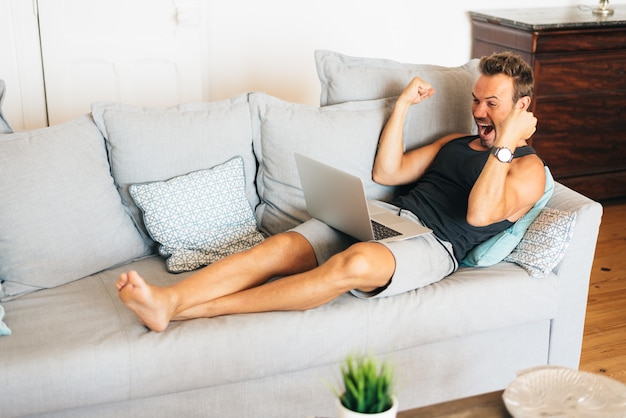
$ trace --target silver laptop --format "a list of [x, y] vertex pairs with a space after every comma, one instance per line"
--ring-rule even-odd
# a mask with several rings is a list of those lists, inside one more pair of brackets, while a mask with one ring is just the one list
[[367, 201], [363, 184], [360, 178], [300, 154], [296, 153], [295, 158], [308, 212], [313, 217], [361, 241], [387, 241], [400, 240], [431, 232], [431, 230], [417, 223], [402, 217], [396, 213], [380, 207], [371, 202]]

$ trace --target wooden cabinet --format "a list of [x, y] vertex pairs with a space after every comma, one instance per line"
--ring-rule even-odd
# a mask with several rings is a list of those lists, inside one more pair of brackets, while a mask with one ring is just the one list
[[496, 51], [510, 50], [523, 56], [533, 67], [535, 74], [535, 94], [532, 109], [538, 119], [537, 131], [532, 142], [539, 155], [546, 161], [558, 181], [594, 199], [603, 199], [626, 196], [626, 5], [610, 5], [615, 11], [614, 16], [600, 17], [593, 15], [589, 7], [585, 10], [578, 7], [564, 8], [519, 9], [470, 12], [473, 32], [473, 57], [480, 57]]

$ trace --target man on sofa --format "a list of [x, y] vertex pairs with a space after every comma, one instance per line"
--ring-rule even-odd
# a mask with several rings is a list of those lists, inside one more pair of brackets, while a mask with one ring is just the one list
[[498, 53], [480, 60], [481, 75], [474, 85], [472, 109], [479, 135], [451, 134], [421, 148], [403, 152], [403, 128], [408, 109], [435, 94], [434, 88], [419, 78], [412, 79], [399, 97], [380, 138], [372, 172], [374, 181], [386, 185], [416, 184], [409, 193], [395, 199], [392, 203], [402, 215], [424, 223], [433, 233], [390, 243], [358, 242], [314, 219], [308, 221], [289, 231], [268, 238], [257, 246], [214, 263], [172, 286], [160, 287], [148, 284], [137, 272], [131, 271], [121, 275], [117, 283], [120, 298], [148, 328], [158, 332], [166, 329], [170, 321], [243, 313], [286, 310], [302, 310], [320, 306], [349, 291], [360, 298], [389, 296], [431, 284], [454, 272], [465, 255], [471, 248], [509, 227], [535, 204], [545, 191], [545, 173], [543, 163], [526, 141], [535, 132], [536, 118], [528, 111], [533, 91], [533, 71], [519, 56], [509, 53]]

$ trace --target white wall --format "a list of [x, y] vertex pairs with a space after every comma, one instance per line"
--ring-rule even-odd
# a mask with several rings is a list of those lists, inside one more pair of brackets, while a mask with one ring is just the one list
[[356, 56], [388, 58], [403, 62], [428, 63], [452, 66], [461, 65], [471, 58], [471, 28], [468, 10], [569, 6], [596, 7], [598, 2], [591, 1], [585, 5], [576, 0], [533, 0], [513, 1], [491, 0], [376, 0], [319, 0], [312, 2], [281, 0], [250, 1], [246, 0], [215, 0], [210, 3], [209, 17], [210, 21], [210, 99], [224, 99], [240, 92], [261, 90], [290, 101], [317, 104], [319, 100], [319, 88], [313, 58], [314, 49], [328, 49]]
[[[207, 38], [206, 67], [201, 86], [203, 100], [217, 100], [231, 97], [245, 91], [263, 91], [290, 101], [316, 105], [319, 100], [319, 87], [313, 57], [314, 49], [329, 49], [349, 55], [388, 58], [403, 62], [426, 63], [454, 66], [462, 64], [471, 57], [471, 31], [468, 10], [575, 6], [591, 8], [597, 6], [597, 1], [591, 0], [583, 4], [576, 0], [519, 0], [513, 1], [491, 0], [318, 0], [314, 1], [274, 0], [202, 0]], [[41, 66], [37, 64], [36, 28], [27, 9], [33, 7], [29, 0], [0, 0], [0, 47], [4, 51], [0, 63], [0, 78], [7, 80], [8, 92], [5, 101], [5, 114], [16, 129], [31, 129], [42, 122], [43, 91], [33, 98], [32, 88], [41, 89]], [[610, 4], [625, 4], [626, 0], [615, 0]], [[186, 0], [171, 0], [175, 5]]]

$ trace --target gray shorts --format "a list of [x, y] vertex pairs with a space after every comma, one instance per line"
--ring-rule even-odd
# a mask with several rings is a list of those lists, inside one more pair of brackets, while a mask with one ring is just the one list
[[[355, 290], [351, 291], [355, 296], [365, 298], [391, 296], [419, 288], [438, 281], [452, 273], [458, 268], [458, 263], [453, 254], [452, 246], [449, 242], [441, 240], [432, 233], [428, 233], [410, 239], [381, 243], [389, 249], [395, 258], [395, 270], [387, 286], [372, 292], [366, 293]], [[353, 238], [334, 229], [315, 219], [312, 219], [290, 230], [300, 234], [306, 238], [314, 249], [318, 264], [321, 265], [334, 255], [346, 249], [357, 241]], [[421, 224], [423, 224], [413, 213], [382, 202], [377, 202], [379, 205], [395, 209], [403, 216]]]

